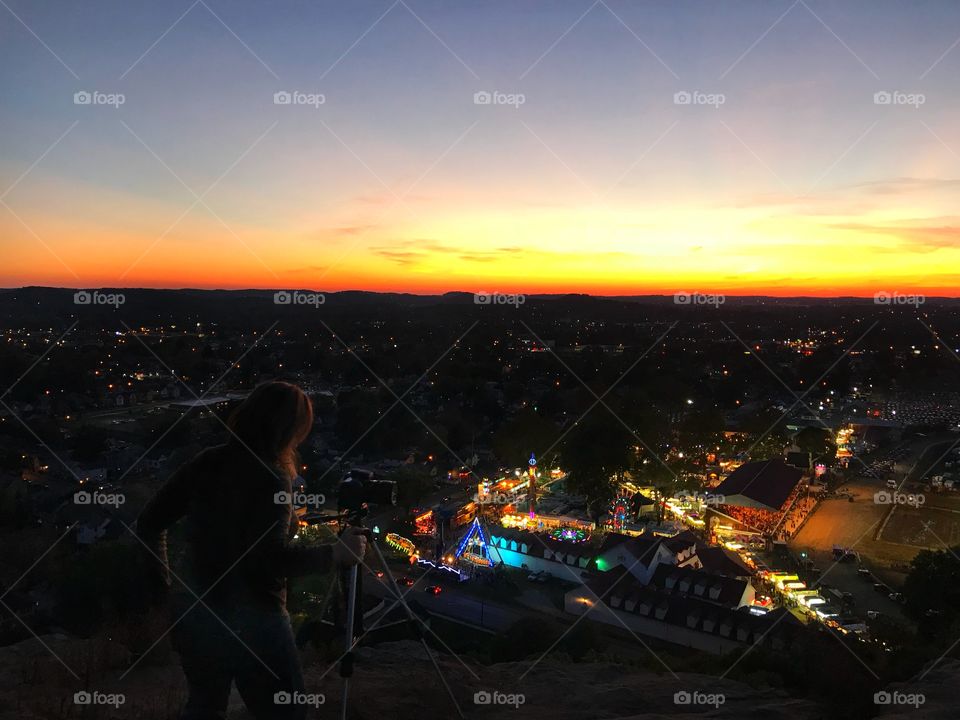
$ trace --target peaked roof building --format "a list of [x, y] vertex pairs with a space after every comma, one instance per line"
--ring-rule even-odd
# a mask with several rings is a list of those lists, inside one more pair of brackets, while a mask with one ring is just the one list
[[772, 511], [778, 511], [783, 507], [803, 476], [803, 472], [798, 468], [788, 465], [781, 458], [746, 463], [735, 470], [715, 489], [715, 494], [723, 496], [723, 504]]

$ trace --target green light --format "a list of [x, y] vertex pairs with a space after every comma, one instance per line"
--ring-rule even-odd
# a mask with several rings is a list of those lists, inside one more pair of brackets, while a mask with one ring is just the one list
[[597, 569], [604, 572], [608, 570], [609, 568], [606, 563], [603, 559], [598, 557], [596, 560]]

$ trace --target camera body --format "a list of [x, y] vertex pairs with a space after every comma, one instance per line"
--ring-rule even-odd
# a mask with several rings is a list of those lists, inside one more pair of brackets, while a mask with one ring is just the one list
[[367, 514], [367, 503], [383, 505], [395, 505], [397, 501], [397, 487], [395, 482], [391, 481], [376, 479], [372, 471], [352, 469], [346, 472], [338, 488], [338, 511], [347, 513], [351, 517], [360, 519]]

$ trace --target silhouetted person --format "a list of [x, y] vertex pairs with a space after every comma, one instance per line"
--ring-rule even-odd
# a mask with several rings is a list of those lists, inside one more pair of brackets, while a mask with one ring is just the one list
[[310, 400], [297, 386], [279, 382], [262, 383], [233, 413], [228, 422], [232, 432], [228, 443], [204, 450], [176, 471], [145, 507], [137, 522], [138, 534], [157, 556], [150, 558], [152, 577], [163, 596], [171, 584], [167, 556], [166, 529], [182, 518], [186, 523], [187, 550], [184, 574], [179, 576], [192, 589], [172, 594], [173, 637], [190, 690], [182, 720], [224, 719], [233, 682], [256, 719], [304, 718], [307, 706], [274, 702], [276, 694], [304, 692], [302, 673], [286, 608], [286, 577], [326, 571], [334, 564], [355, 564], [361, 559], [367, 543], [358, 529], [350, 530], [333, 546], [299, 548], [289, 545], [298, 523], [289, 498], [296, 473], [296, 449], [312, 428], [313, 416]]

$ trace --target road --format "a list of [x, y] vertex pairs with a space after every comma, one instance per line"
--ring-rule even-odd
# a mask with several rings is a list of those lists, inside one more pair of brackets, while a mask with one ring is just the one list
[[[426, 576], [422, 570], [391, 565], [391, 570], [397, 578], [405, 575], [416, 581], [412, 588], [401, 586], [401, 591], [408, 602], [414, 600], [431, 612], [496, 632], [502, 632], [515, 622], [528, 614], [526, 608], [508, 605], [472, 596], [457, 586], [457, 582], [450, 574], [433, 572]], [[385, 577], [381, 583], [374, 577], [368, 576], [364, 583], [364, 591], [384, 599], [392, 597]], [[442, 591], [437, 596], [425, 589], [433, 585], [441, 585]]]

